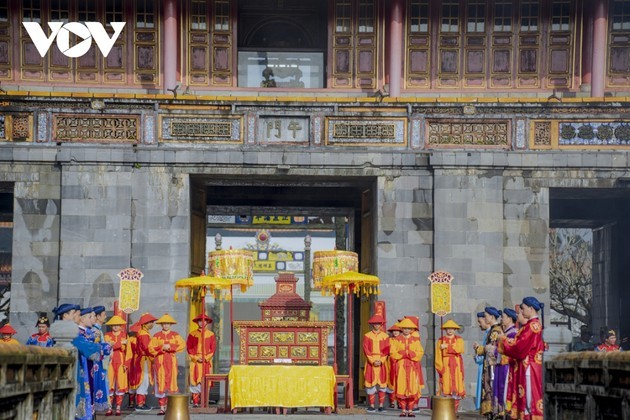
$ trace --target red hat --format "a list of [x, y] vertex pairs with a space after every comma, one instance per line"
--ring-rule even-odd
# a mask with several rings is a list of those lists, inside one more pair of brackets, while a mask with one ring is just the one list
[[13, 328], [11, 327], [9, 323], [7, 323], [1, 328], [0, 329], [0, 334], [15, 334], [18, 332]]
[[147, 313], [142, 314], [141, 318], [139, 319], [137, 323], [140, 325], [143, 325], [150, 322], [155, 321], [158, 319], [151, 314], [147, 312]]
[[193, 319], [193, 322], [197, 322], [202, 320], [202, 319], [209, 323], [211, 323], [214, 321], [210, 317], [204, 314], [200, 314]]
[[377, 314], [375, 315], [374, 315], [368, 320], [368, 324], [383, 324], [385, 321], [381, 315]]
[[400, 327], [399, 327], [397, 323], [393, 325], [386, 331], [402, 331]]
[[136, 333], [140, 330], [140, 323], [139, 325], [136, 321], [129, 329], [130, 331]]

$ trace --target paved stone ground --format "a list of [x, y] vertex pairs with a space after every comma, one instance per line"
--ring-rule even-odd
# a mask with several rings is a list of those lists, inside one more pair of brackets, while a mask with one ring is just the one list
[[[216, 414], [212, 413], [190, 413], [190, 420], [199, 420], [211, 418], [216, 419], [249, 420], [260, 420], [264, 419], [268, 420], [274, 417], [280, 417], [261, 410], [256, 410], [252, 413], [225, 414], [223, 413]], [[354, 410], [344, 410], [345, 412], [341, 414], [333, 414], [329, 416], [335, 420], [352, 420], [373, 419], [379, 417], [387, 417], [398, 418], [400, 413], [399, 410], [389, 409], [384, 412], [376, 413], [366, 413], [364, 409], [360, 407]], [[116, 420], [120, 419], [131, 420], [148, 420], [156, 417], [158, 409], [147, 412], [139, 412], [123, 411], [123, 417], [117, 417], [116, 416], [108, 417], [98, 415], [96, 420]], [[301, 410], [295, 413], [286, 415], [292, 420], [311, 419], [316, 416], [322, 416], [324, 419], [326, 415], [315, 409]], [[458, 413], [457, 419], [465, 420], [482, 419], [477, 413]], [[431, 410], [421, 410], [415, 414], [417, 419], [431, 419], [432, 414]]]

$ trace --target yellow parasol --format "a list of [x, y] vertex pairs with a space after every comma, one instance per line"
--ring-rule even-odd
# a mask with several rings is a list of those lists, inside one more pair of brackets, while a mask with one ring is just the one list
[[[232, 327], [234, 315], [233, 314], [233, 302], [231, 301], [232, 285], [239, 285], [241, 292], [245, 292], [249, 287], [253, 285], [254, 277], [253, 273], [254, 261], [253, 252], [240, 249], [230, 249], [224, 250], [217, 250], [209, 252], [208, 257], [208, 270], [210, 275], [229, 281], [231, 286], [229, 287], [230, 299], [229, 313], [230, 315], [230, 326]], [[233, 362], [234, 358], [234, 328], [230, 328], [230, 366]]]
[[183, 294], [187, 301], [189, 295], [182, 293], [184, 289], [190, 289], [191, 292], [198, 289], [201, 297], [205, 297], [208, 291], [214, 295], [217, 291], [220, 299], [231, 300], [231, 292], [232, 282], [228, 279], [210, 276], [198, 276], [178, 280], [175, 284], [175, 300], [180, 301]]
[[[322, 294], [327, 294], [336, 296], [353, 293], [357, 296], [367, 296], [380, 293], [379, 288], [380, 280], [377, 276], [360, 273], [356, 271], [346, 271], [339, 274], [332, 275], [322, 278], [321, 285]], [[353, 313], [353, 298], [349, 296], [348, 301], [348, 321], [347, 325], [348, 337], [348, 375], [352, 378], [352, 364], [351, 357], [354, 353], [354, 344], [352, 327]]]
[[324, 277], [321, 282], [321, 291], [323, 295], [338, 295], [352, 293], [358, 296], [366, 295], [367, 296], [380, 293], [379, 289], [380, 279], [376, 276], [352, 271], [348, 271], [343, 273]]

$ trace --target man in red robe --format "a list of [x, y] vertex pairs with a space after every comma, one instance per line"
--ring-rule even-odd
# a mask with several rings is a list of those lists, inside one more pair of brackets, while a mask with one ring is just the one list
[[177, 383], [178, 369], [176, 353], [183, 351], [186, 345], [182, 337], [176, 332], [171, 330], [172, 325], [176, 324], [176, 320], [167, 313], [155, 322], [161, 325], [162, 330], [153, 335], [151, 342], [152, 352], [154, 355], [154, 371], [155, 395], [158, 399], [160, 407], [159, 415], [165, 414], [167, 407], [167, 395], [173, 394], [179, 392]]
[[389, 335], [381, 330], [385, 319], [380, 315], [374, 315], [368, 321], [372, 330], [364, 335], [362, 345], [364, 353], [366, 357], [366, 363], [364, 369], [364, 384], [368, 398], [369, 406], [367, 412], [374, 412], [377, 410], [375, 406], [376, 393], [378, 392], [378, 401], [379, 405], [378, 410], [380, 412], [384, 411], [384, 405], [387, 388], [388, 378], [388, 365], [387, 360], [389, 353]]
[[621, 347], [616, 344], [617, 340], [616, 334], [614, 330], [608, 330], [605, 336], [605, 341], [594, 349], [599, 352], [617, 352], [621, 351]]
[[540, 302], [534, 297], [525, 297], [520, 306], [521, 312], [527, 321], [521, 328], [514, 338], [508, 338], [502, 334], [498, 341], [499, 352], [516, 360], [517, 366], [515, 385], [517, 390], [516, 403], [512, 407], [509, 414], [511, 419], [536, 420], [543, 420], [543, 354], [545, 347], [543, 339], [543, 326], [538, 316], [538, 312], [544, 308], [544, 304]]
[[153, 385], [153, 360], [154, 354], [151, 347], [151, 339], [150, 330], [154, 327], [154, 322], [158, 319], [149, 313], [144, 313], [138, 321], [140, 328], [136, 337], [136, 348], [139, 365], [139, 372], [135, 372], [139, 377], [140, 382], [136, 391], [136, 411], [151, 411], [150, 407], [146, 405], [146, 397], [148, 393], [150, 385]]
[[402, 411], [399, 417], [415, 417], [413, 410], [420, 396], [424, 383], [419, 363], [425, 351], [421, 345], [420, 340], [412, 336], [411, 332], [416, 330], [416, 326], [410, 319], [406, 318], [397, 324], [402, 330], [402, 334], [391, 342], [390, 352], [390, 356], [396, 363], [397, 374], [395, 388], [396, 399]]
[[443, 324], [441, 328], [447, 334], [437, 339], [435, 354], [435, 368], [439, 375], [439, 394], [446, 396], [455, 398], [455, 412], [458, 411], [460, 400], [465, 397], [464, 371], [463, 358], [465, 347], [463, 338], [454, 332], [462, 328], [452, 320], [448, 320]]
[[190, 390], [192, 397], [193, 407], [200, 407], [200, 397], [202, 389], [203, 376], [212, 373], [212, 361], [216, 348], [216, 336], [208, 327], [212, 325], [213, 320], [207, 315], [199, 315], [192, 320], [198, 324], [198, 329], [190, 332], [187, 338], [186, 346], [190, 361], [190, 371], [189, 378]]
[[120, 417], [123, 399], [125, 394], [129, 391], [128, 382], [128, 372], [130, 360], [128, 357], [130, 354], [127, 350], [127, 333], [122, 328], [128, 323], [119, 316], [115, 315], [105, 324], [111, 326], [112, 330], [104, 334], [104, 341], [112, 345], [112, 350], [109, 367], [107, 371], [109, 387], [109, 408], [104, 415], [108, 416], [115, 415]]

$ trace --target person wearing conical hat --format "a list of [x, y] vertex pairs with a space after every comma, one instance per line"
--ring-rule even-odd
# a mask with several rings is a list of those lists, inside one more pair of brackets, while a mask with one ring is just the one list
[[13, 337], [14, 334], [17, 334], [17, 331], [8, 323], [1, 327], [0, 330], [0, 344], [20, 344], [19, 341], [14, 338]]
[[[411, 332], [411, 336], [419, 342], [421, 342], [419, 327], [419, 317], [409, 315], [405, 315], [404, 318], [412, 321], [415, 325], [416, 329]], [[420, 375], [419, 377], [420, 383], [421, 390], [424, 386], [422, 371], [422, 365], [419, 360], [418, 364]], [[417, 413], [419, 410], [418, 403], [419, 399], [411, 410]]]
[[385, 319], [380, 315], [376, 314], [368, 320], [371, 330], [364, 335], [362, 345], [363, 351], [366, 357], [366, 363], [364, 367], [364, 384], [368, 398], [369, 405], [367, 411], [372, 412], [377, 411], [375, 405], [376, 395], [378, 392], [378, 411], [380, 412], [384, 411], [384, 405], [387, 387], [388, 377], [388, 367], [387, 360], [389, 353], [389, 338], [388, 334], [381, 330]]
[[189, 356], [190, 364], [189, 381], [192, 398], [193, 407], [200, 407], [201, 386], [204, 375], [212, 374], [212, 361], [216, 348], [216, 336], [210, 329], [213, 321], [209, 316], [200, 314], [192, 320], [197, 323], [198, 329], [190, 332], [187, 338], [186, 344], [187, 352]]
[[50, 335], [49, 331], [50, 323], [46, 313], [41, 313], [36, 323], [36, 327], [38, 330], [38, 332], [31, 335], [27, 340], [26, 345], [33, 345], [43, 347], [53, 347], [55, 343], [54, 339]]
[[167, 406], [167, 395], [179, 392], [177, 382], [178, 365], [177, 364], [176, 353], [181, 352], [186, 348], [186, 344], [181, 336], [176, 332], [171, 330], [172, 325], [177, 324], [176, 320], [168, 314], [165, 314], [155, 322], [161, 326], [162, 331], [155, 333], [151, 341], [151, 345], [154, 356], [154, 372], [155, 396], [159, 399], [160, 410], [158, 414], [165, 414]]
[[440, 327], [446, 333], [438, 339], [436, 343], [435, 358], [435, 368], [439, 375], [439, 387], [438, 394], [455, 398], [455, 411], [457, 412], [460, 400], [465, 397], [464, 374], [463, 355], [465, 350], [464, 341], [462, 337], [454, 333], [461, 328], [457, 323], [452, 320], [448, 320]]
[[137, 322], [140, 326], [136, 338], [137, 342], [136, 346], [137, 352], [137, 356], [139, 360], [139, 372], [137, 372], [140, 382], [136, 390], [136, 411], [151, 411], [150, 407], [146, 405], [146, 398], [150, 386], [154, 385], [153, 366], [153, 359], [155, 355], [151, 343], [152, 340], [150, 332], [157, 318], [149, 313], [144, 313]]
[[395, 396], [402, 411], [400, 417], [416, 417], [412, 410], [419, 399], [423, 383], [422, 374], [419, 363], [424, 354], [424, 350], [420, 342], [417, 338], [412, 337], [411, 332], [417, 329], [416, 325], [409, 319], [405, 318], [397, 324], [402, 330], [402, 334], [392, 341], [390, 349], [390, 356], [396, 363], [397, 374], [395, 388]]
[[129, 368], [127, 373], [129, 385], [129, 402], [128, 407], [131, 409], [135, 409], [136, 403], [136, 392], [141, 383], [142, 379], [141, 375], [142, 371], [140, 363], [141, 359], [137, 347], [137, 336], [136, 336], [140, 329], [140, 325], [137, 322], [129, 327], [126, 359], [129, 360]]
[[[394, 361], [389, 354], [387, 359], [388, 369], [388, 381], [387, 392], [389, 399], [389, 404], [390, 408], [395, 408], [395, 396], [396, 370], [396, 366], [395, 359]], [[391, 351], [391, 345], [392, 341], [396, 339], [402, 332], [400, 328], [397, 323], [386, 330], [392, 335], [389, 337], [390, 353]]]
[[108, 378], [109, 390], [108, 394], [109, 400], [109, 407], [105, 414], [107, 416], [115, 415], [120, 417], [122, 402], [125, 394], [128, 390], [128, 373], [131, 353], [127, 351], [128, 341], [126, 332], [122, 328], [128, 323], [119, 316], [115, 315], [108, 321], [104, 324], [111, 327], [111, 331], [104, 334], [104, 341], [112, 345], [112, 353], [108, 370]]

